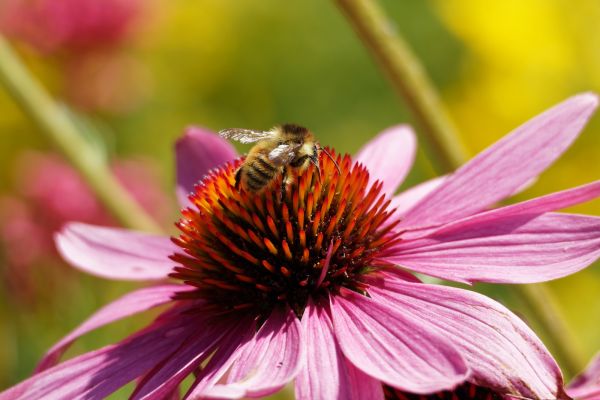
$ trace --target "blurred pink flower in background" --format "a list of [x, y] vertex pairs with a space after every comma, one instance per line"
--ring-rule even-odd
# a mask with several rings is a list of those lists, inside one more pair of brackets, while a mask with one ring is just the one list
[[0, 28], [8, 36], [27, 43], [43, 53], [76, 53], [120, 46], [129, 39], [134, 32], [136, 23], [143, 8], [143, 1], [137, 0], [0, 0]]
[[133, 110], [147, 95], [151, 78], [150, 73], [134, 55], [124, 52], [114, 52], [94, 52], [81, 57], [72, 58], [63, 66], [64, 74], [64, 92], [69, 101], [80, 109], [90, 111], [102, 111], [120, 114]]
[[[17, 297], [27, 301], [33, 298], [31, 294], [34, 289], [31, 279], [37, 273], [32, 268], [38, 269], [46, 267], [51, 271], [60, 261], [52, 239], [53, 233], [68, 221], [77, 220], [102, 225], [116, 225], [115, 221], [109, 216], [81, 178], [67, 163], [58, 156], [32, 152], [21, 155], [16, 167], [16, 194], [0, 196], [0, 255], [4, 259], [5, 263], [3, 280]], [[157, 184], [160, 180], [150, 163], [139, 160], [117, 160], [113, 165], [113, 170], [118, 178], [147, 211], [163, 222], [167, 221], [170, 215], [170, 200]], [[60, 273], [62, 280], [65, 272], [63, 269]]]
[[127, 51], [130, 44], [135, 44], [136, 34], [142, 25], [147, 22], [148, 2], [136, 0], [0, 0], [0, 31], [10, 38], [28, 45], [43, 56], [52, 57], [58, 62], [64, 86], [64, 95], [77, 107], [90, 111], [126, 112], [140, 102], [144, 96], [147, 79], [147, 72], [141, 63]]

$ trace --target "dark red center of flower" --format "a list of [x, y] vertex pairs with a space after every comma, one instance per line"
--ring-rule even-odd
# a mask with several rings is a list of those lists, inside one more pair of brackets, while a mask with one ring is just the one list
[[179, 294], [179, 298], [201, 298], [209, 304], [224, 311], [241, 310], [254, 312], [258, 316], [267, 316], [277, 304], [288, 304], [300, 317], [310, 297], [315, 299], [328, 293], [338, 293], [342, 287], [365, 294], [368, 287], [364, 277], [381, 267], [374, 260], [377, 254], [399, 240], [392, 230], [395, 224], [388, 221], [394, 210], [387, 210], [389, 202], [381, 192], [381, 184], [377, 182], [369, 187], [369, 174], [365, 167], [352, 161], [348, 155], [342, 157], [331, 151], [341, 171], [324, 153], [320, 154], [320, 176], [312, 164], [284, 186], [280, 175], [260, 193], [235, 188], [235, 172], [242, 163], [241, 159], [214, 171], [198, 184], [190, 197], [194, 207], [183, 210], [181, 219], [177, 224], [182, 234], [173, 240], [184, 251], [171, 256], [178, 264], [171, 276], [197, 288], [197, 290]]
[[500, 400], [504, 397], [499, 393], [491, 389], [466, 382], [454, 389], [435, 393], [427, 395], [420, 395], [403, 392], [388, 386], [384, 386], [385, 400]]

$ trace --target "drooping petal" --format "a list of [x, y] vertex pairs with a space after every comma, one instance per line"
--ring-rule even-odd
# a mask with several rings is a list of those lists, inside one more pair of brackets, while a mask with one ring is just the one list
[[263, 397], [278, 391], [295, 377], [305, 361], [305, 348], [301, 325], [294, 313], [290, 310], [275, 310], [259, 330], [253, 339], [247, 343], [239, 350], [228, 376], [226, 384], [220, 384], [210, 387], [199, 385], [189, 395], [188, 399], [203, 398], [224, 398]]
[[567, 392], [570, 396], [579, 400], [600, 400], [600, 353], [598, 353], [589, 364], [586, 368], [583, 373], [579, 375], [571, 381], [567, 388]]
[[390, 263], [395, 263], [412, 270], [444, 279], [468, 283], [478, 281], [514, 283], [539, 282], [566, 276], [588, 266], [600, 256], [600, 218], [566, 214], [542, 214], [554, 209], [570, 206], [600, 196], [600, 181], [590, 184], [482, 213], [446, 225], [421, 239], [402, 242], [382, 259]]
[[389, 307], [416, 318], [424, 327], [442, 334], [465, 358], [473, 374], [468, 381], [503, 392], [532, 398], [549, 399], [567, 399], [562, 388], [563, 381], [560, 369], [542, 343], [525, 323], [500, 304], [478, 293], [445, 286], [413, 283], [390, 277], [379, 287], [371, 286], [369, 292], [375, 300], [384, 303]]
[[236, 321], [229, 319], [207, 319], [203, 325], [196, 326], [196, 333], [187, 340], [170, 356], [150, 371], [138, 385], [131, 397], [132, 400], [160, 400], [176, 389], [183, 379], [196, 369], [200, 367], [201, 363], [215, 351], [220, 351], [219, 347], [225, 337], [233, 335], [240, 344], [250, 332], [254, 325], [251, 320], [242, 318]]
[[178, 249], [167, 237], [132, 231], [124, 229], [103, 227], [79, 223], [68, 223], [60, 232], [55, 235], [56, 246], [65, 260], [75, 267], [93, 275], [116, 280], [155, 280], [166, 279], [174, 263], [167, 258]]
[[537, 176], [558, 158], [573, 142], [596, 108], [598, 100], [594, 94], [583, 94], [570, 98], [526, 123], [478, 155], [454, 173], [441, 185], [407, 213], [401, 225], [407, 228], [425, 227], [439, 225], [473, 214], [510, 195], [527, 182]]
[[210, 170], [226, 162], [236, 158], [237, 154], [233, 146], [228, 142], [209, 130], [197, 127], [189, 127], [185, 132], [184, 136], [177, 141], [175, 146], [176, 156], [177, 184], [177, 194], [180, 204], [185, 207], [190, 204], [187, 195], [192, 191], [194, 184], [201, 180]]
[[265, 396], [277, 391], [294, 378], [305, 361], [305, 349], [302, 328], [298, 319], [291, 310], [275, 310], [255, 336], [254, 343], [246, 345], [241, 354], [234, 364], [228, 378], [228, 384], [239, 385], [246, 388], [246, 396], [255, 397]]
[[307, 358], [306, 363], [296, 379], [295, 388], [296, 400], [319, 400], [338, 399], [361, 400], [378, 400], [383, 399], [382, 383], [367, 375], [352, 365], [343, 355], [334, 335], [332, 322], [325, 308], [317, 306], [310, 302], [304, 312], [302, 322], [306, 340]]
[[[391, 202], [389, 208], [396, 209], [396, 215], [402, 217], [430, 193], [435, 190], [447, 179], [449, 175], [444, 175], [426, 181], [412, 187], [393, 197]], [[510, 195], [515, 195], [527, 189], [538, 180], [536, 179], [531, 179], [513, 193]]]
[[134, 335], [115, 345], [111, 345], [82, 355], [69, 360], [33, 376], [17, 385], [0, 394], [0, 400], [44, 400], [103, 399], [126, 384], [143, 375], [155, 365], [159, 363], [179, 346], [190, 334], [190, 326], [174, 323], [155, 323], [146, 329]]
[[441, 176], [429, 180], [414, 186], [393, 197], [389, 207], [391, 209], [395, 208], [397, 216], [403, 216], [411, 209], [430, 193], [438, 188], [447, 178], [447, 176]]
[[245, 334], [227, 335], [220, 344], [219, 348], [211, 358], [209, 362], [196, 375], [196, 379], [184, 397], [187, 400], [196, 400], [209, 398], [208, 393], [214, 398], [223, 399], [233, 399], [243, 397], [246, 389], [239, 387], [224, 385], [223, 384], [215, 386], [218, 382], [223, 380], [223, 378], [232, 365], [239, 356], [241, 350], [248, 342], [253, 341], [254, 334], [256, 331], [256, 327], [254, 323], [251, 329]]
[[416, 138], [414, 133], [410, 127], [406, 125], [398, 125], [387, 129], [365, 145], [355, 157], [355, 161], [359, 162], [365, 165], [369, 171], [372, 183], [376, 180], [381, 180], [383, 184], [382, 188], [382, 192], [391, 196], [397, 189], [404, 180], [411, 168], [414, 160], [416, 149]]
[[501, 218], [504, 218], [521, 215], [528, 215], [532, 218], [549, 212], [558, 210], [589, 201], [600, 197], [600, 181], [594, 181], [594, 182], [569, 189], [553, 193], [526, 201], [494, 209], [455, 221], [440, 228], [435, 230], [436, 234], [441, 233], [467, 229], [471, 226], [476, 226], [482, 223], [496, 221]]
[[450, 389], [463, 382], [469, 376], [469, 371], [461, 355], [449, 342], [446, 338], [413, 316], [406, 314], [403, 310], [391, 307], [351, 291], [345, 291], [343, 296], [332, 297], [330, 309], [333, 319], [335, 336], [344, 354], [351, 363], [365, 373], [389, 385], [408, 392], [423, 394]]
[[49, 350], [39, 364], [36, 371], [40, 372], [54, 366], [58, 361], [60, 357], [76, 339], [85, 334], [102, 326], [171, 301], [171, 296], [178, 291], [191, 290], [194, 288], [180, 285], [163, 285], [136, 290], [129, 293], [113, 302], [103, 307], [70, 333], [53, 346]]

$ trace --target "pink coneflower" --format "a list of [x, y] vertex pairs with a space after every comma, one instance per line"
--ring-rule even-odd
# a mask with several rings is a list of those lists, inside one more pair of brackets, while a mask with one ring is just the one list
[[0, 31], [11, 39], [25, 44], [36, 52], [53, 60], [58, 68], [61, 81], [58, 86], [70, 103], [81, 109], [88, 111], [119, 113], [130, 110], [139, 104], [147, 92], [149, 75], [143, 65], [133, 56], [124, 51], [125, 47], [135, 42], [136, 33], [147, 20], [149, 5], [147, 1], [141, 0], [0, 0]]
[[[367, 145], [353, 160], [331, 150], [341, 170], [340, 174], [328, 157], [320, 157], [320, 177], [311, 165], [281, 195], [280, 182], [258, 195], [234, 189], [234, 173], [240, 162], [230, 145], [213, 134], [191, 128], [177, 146], [179, 192], [186, 207], [178, 224], [180, 235], [174, 239], [123, 230], [72, 223], [56, 236], [62, 255], [76, 267], [106, 278], [134, 280], [161, 280], [169, 276], [180, 281], [137, 290], [108, 305], [56, 344], [42, 360], [35, 375], [0, 395], [0, 399], [46, 399], [103, 398], [129, 382], [137, 380], [132, 399], [163, 399], [176, 393], [183, 380], [192, 374], [193, 382], [185, 391], [186, 399], [259, 397], [275, 392], [294, 379], [297, 399], [382, 399], [455, 392], [476, 398], [500, 398], [512, 395], [530, 398], [567, 398], [558, 366], [535, 334], [522, 321], [503, 306], [485, 296], [462, 289], [424, 283], [397, 266], [457, 281], [522, 282], [541, 281], [568, 275], [592, 263], [600, 255], [600, 218], [550, 212], [599, 196], [599, 182], [514, 205], [489, 210], [498, 200], [508, 197], [548, 167], [573, 141], [598, 104], [595, 95], [583, 95], [572, 98], [529, 122], [448, 176], [392, 197], [412, 164], [416, 141], [408, 126], [390, 128]], [[153, 323], [120, 342], [57, 364], [62, 353], [76, 338], [100, 326], [159, 305], [170, 305]]]
[[[66, 222], [76, 220], [98, 225], [116, 225], [116, 221], [106, 212], [82, 179], [66, 162], [56, 155], [28, 152], [19, 157], [15, 166], [15, 178], [16, 186], [13, 195], [0, 195], [0, 263], [3, 267], [0, 272], [1, 281], [0, 286], [5, 288], [19, 300], [29, 303], [41, 299], [40, 291], [51, 290], [65, 281], [65, 271], [60, 271], [55, 268], [60, 261], [53, 242], [53, 236]], [[159, 221], [166, 221], [170, 218], [168, 197], [157, 184], [158, 175], [148, 162], [141, 160], [129, 160], [121, 159], [113, 162], [112, 169], [120, 181], [148, 212], [153, 214]]]
[[568, 385], [567, 390], [568, 395], [578, 400], [600, 400], [600, 353], [598, 353], [589, 364], [583, 373], [574, 378]]
[[134, 29], [142, 8], [143, 1], [135, 0], [0, 0], [0, 30], [9, 37], [24, 41], [39, 51], [45, 53], [65, 52], [74, 53], [118, 46], [128, 39]]

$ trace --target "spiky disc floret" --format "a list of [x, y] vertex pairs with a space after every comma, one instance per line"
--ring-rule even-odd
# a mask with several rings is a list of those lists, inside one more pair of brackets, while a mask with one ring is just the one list
[[365, 167], [352, 161], [349, 155], [342, 157], [331, 151], [339, 166], [339, 170], [330, 158], [320, 155], [320, 176], [312, 165], [299, 174], [292, 182], [282, 186], [282, 177], [278, 177], [262, 192], [254, 193], [236, 189], [234, 175], [243, 160], [239, 159], [213, 172], [197, 185], [190, 198], [195, 207], [183, 210], [181, 219], [177, 224], [182, 234], [172, 240], [184, 251], [171, 256], [178, 264], [171, 276], [197, 288], [196, 291], [178, 294], [179, 298], [201, 298], [213, 307], [226, 311], [239, 310], [254, 312], [258, 316], [266, 316], [278, 304], [286, 303], [301, 317], [309, 297], [317, 298], [328, 292], [335, 294], [343, 287], [366, 294], [365, 276], [382, 266], [374, 264], [375, 255], [400, 239], [391, 231], [395, 224], [387, 221], [394, 211], [388, 210], [389, 202], [381, 192], [381, 182], [376, 182], [369, 189], [369, 174]]
[[422, 395], [406, 393], [388, 386], [384, 386], [385, 400], [500, 400], [504, 397], [499, 393], [491, 389], [467, 382], [452, 390], [443, 391], [428, 395]]

